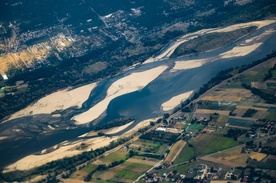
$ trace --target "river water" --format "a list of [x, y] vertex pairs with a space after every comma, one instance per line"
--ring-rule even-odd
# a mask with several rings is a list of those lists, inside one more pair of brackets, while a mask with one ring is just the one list
[[[82, 110], [91, 107], [101, 100], [105, 98], [106, 92], [109, 86], [115, 81], [129, 74], [136, 72], [143, 71], [162, 65], [168, 65], [169, 69], [164, 72], [156, 79], [150, 83], [144, 88], [142, 90], [123, 95], [112, 100], [109, 105], [104, 115], [101, 116], [97, 121], [101, 123], [122, 117], [132, 118], [136, 120], [134, 123], [125, 130], [116, 135], [120, 135], [134, 126], [141, 121], [147, 119], [162, 116], [163, 112], [161, 108], [162, 103], [166, 102], [174, 96], [192, 90], [196, 90], [206, 83], [220, 71], [229, 68], [251, 63], [252, 61], [263, 58], [272, 51], [276, 49], [276, 35], [274, 34], [269, 35], [263, 42], [263, 44], [254, 51], [245, 56], [225, 59], [219, 59], [213, 62], [208, 63], [200, 67], [174, 72], [169, 71], [176, 60], [203, 59], [215, 57], [231, 49], [242, 41], [265, 31], [268, 28], [263, 28], [250, 35], [245, 37], [235, 44], [209, 52], [191, 56], [187, 56], [180, 59], [165, 59], [161, 61], [145, 64], [140, 67], [129, 70], [115, 77], [104, 80], [94, 89]], [[45, 135], [39, 135], [37, 138], [27, 139], [16, 141], [0, 141], [0, 167], [4, 167], [31, 153], [37, 152], [66, 140], [71, 140], [75, 139], [80, 135], [90, 131], [92, 127], [88, 125], [84, 125], [74, 129], [58, 131]], [[22, 120], [28, 121], [27, 117], [15, 120], [14, 122]], [[275, 29], [275, 23], [273, 26], [268, 26]]]

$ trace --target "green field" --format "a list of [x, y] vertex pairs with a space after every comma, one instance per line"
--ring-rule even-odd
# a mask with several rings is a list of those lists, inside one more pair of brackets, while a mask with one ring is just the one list
[[88, 172], [88, 173], [93, 171], [96, 167], [95, 165], [91, 164], [87, 165], [84, 169], [83, 167], [82, 171]]
[[269, 120], [272, 121], [276, 121], [276, 112], [269, 112], [267, 116], [264, 118]]
[[193, 158], [194, 156], [194, 151], [192, 147], [191, 147], [187, 144], [181, 151], [180, 153], [174, 161], [174, 164], [176, 164], [187, 161]]
[[228, 121], [229, 124], [232, 125], [244, 127], [251, 127], [254, 123], [254, 121], [252, 120], [241, 119], [235, 118], [229, 118]]
[[119, 171], [116, 175], [117, 178], [124, 178], [128, 179], [135, 180], [143, 173], [152, 167], [152, 166], [146, 164], [134, 163], [127, 162], [125, 163], [126, 167], [123, 170]]
[[242, 75], [241, 80], [243, 82], [261, 81], [262, 81], [265, 76], [268, 72], [269, 68], [256, 68], [252, 70], [250, 71], [252, 72], [247, 72], [247, 73]]
[[168, 146], [168, 144], [161, 142], [152, 141], [148, 140], [140, 140], [142, 139], [139, 140], [133, 143], [136, 145], [139, 145], [140, 147], [136, 149], [135, 150], [139, 152], [147, 152], [160, 154], [164, 154]]
[[4, 93], [5, 89], [5, 87], [1, 87], [3, 88], [0, 88], [0, 94], [3, 93]]
[[115, 161], [126, 160], [129, 153], [127, 152], [129, 151], [124, 150], [121, 150], [114, 152], [108, 155], [102, 159], [100, 160], [105, 163], [110, 163]]
[[187, 131], [197, 131], [201, 130], [206, 126], [199, 124], [193, 124], [192, 126], [191, 124]]
[[238, 142], [233, 140], [234, 139], [226, 137], [220, 136], [218, 136], [210, 134], [201, 134], [201, 135], [191, 141], [191, 142], [194, 147], [196, 156], [197, 155], [205, 155], [209, 154], [226, 149], [233, 147], [238, 145]]
[[111, 180], [117, 182], [132, 182], [138, 178], [138, 177], [153, 166], [142, 163], [138, 163], [130, 162], [127, 161], [122, 164], [104, 171], [99, 171], [95, 172], [92, 178], [92, 181], [97, 182], [103, 182], [109, 180]]

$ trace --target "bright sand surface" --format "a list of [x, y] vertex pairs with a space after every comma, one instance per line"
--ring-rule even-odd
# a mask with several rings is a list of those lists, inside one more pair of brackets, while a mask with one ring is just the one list
[[162, 106], [162, 110], [164, 111], [168, 111], [173, 109], [175, 107], [180, 104], [181, 101], [185, 100], [191, 96], [193, 92], [194, 91], [190, 91], [186, 92], [182, 94], [175, 96], [166, 102], [161, 105]]
[[259, 29], [266, 26], [276, 22], [276, 20], [265, 20], [261, 21], [257, 21], [245, 23], [242, 23], [233, 25], [223, 28], [214, 29], [214, 30], [209, 32], [207, 33], [222, 32], [228, 32], [243, 28], [254, 26], [257, 26], [258, 28]]
[[[108, 145], [113, 141], [118, 139], [129, 135], [136, 132], [141, 128], [143, 128], [149, 125], [150, 121], [154, 121], [157, 119], [155, 118], [151, 119], [148, 119], [143, 121], [138, 124], [133, 128], [122, 135], [120, 136], [115, 136], [111, 138], [107, 137], [98, 137], [85, 140], [78, 140], [77, 142], [69, 144], [66, 140], [65, 142], [60, 144], [59, 148], [56, 144], [55, 149], [55, 150], [49, 153], [38, 155], [31, 155], [27, 156], [12, 164], [7, 167], [6, 168], [5, 172], [7, 172], [17, 170], [26, 170], [43, 165], [49, 162], [53, 161], [67, 157], [71, 157], [75, 155], [80, 154], [85, 151], [89, 151], [91, 149], [95, 150], [98, 148], [100, 148]], [[85, 150], [76, 150], [76, 147], [80, 146], [81, 142], [88, 146]], [[132, 123], [124, 125], [119, 129], [122, 130]], [[42, 153], [46, 153], [46, 150], [43, 150]], [[115, 132], [118, 130], [119, 132], [118, 128]]]
[[200, 36], [204, 34], [208, 34], [218, 32], [228, 32], [243, 28], [249, 27], [252, 26], [257, 26], [258, 28], [259, 29], [266, 26], [276, 22], [276, 20], [262, 20], [264, 21], [259, 21], [244, 23], [232, 25], [224, 28], [219, 28], [205, 29], [192, 33], [187, 34], [176, 40], [174, 44], [170, 47], [164, 51], [159, 54], [158, 56], [147, 59], [143, 64], [145, 64], [157, 61], [165, 58], [169, 58], [173, 53], [177, 47], [183, 43], [196, 38], [197, 38], [199, 33], [199, 37]]
[[[8, 166], [6, 171], [21, 170], [26, 170], [43, 165], [49, 162], [67, 157], [71, 157], [78, 154], [82, 153], [84, 151], [76, 150], [76, 147], [80, 145], [82, 143], [84, 143], [89, 146], [86, 149], [88, 152], [91, 148], [94, 149], [100, 148], [109, 145], [110, 142], [117, 139], [119, 137], [108, 138], [110, 137], [97, 137], [95, 138], [82, 141], [79, 141], [73, 144], [62, 146], [62, 145], [55, 150], [51, 152], [46, 154], [36, 155], [30, 155], [23, 158], [13, 164], [12, 164]], [[45, 152], [45, 149], [44, 151], [41, 152]]]
[[196, 68], [202, 66], [206, 61], [207, 63], [207, 59], [199, 59], [197, 60], [193, 60], [181, 61], [177, 61], [175, 62], [175, 66], [173, 68], [170, 72], [174, 72], [178, 70], [183, 70], [187, 69]]
[[247, 55], [257, 49], [262, 43], [256, 43], [251, 45], [245, 46], [237, 46], [233, 48], [233, 49], [222, 54], [220, 54], [221, 58], [230, 58], [234, 57], [243, 56]]
[[113, 134], [121, 131], [125, 129], [133, 123], [134, 122], [129, 122], [131, 123], [128, 123], [122, 126], [116, 127], [106, 131], [106, 132], [103, 133], [107, 134]]
[[159, 118], [150, 118], [152, 119], [148, 119], [140, 122], [133, 128], [125, 133], [125, 135], [128, 135], [134, 133], [140, 129], [150, 125], [150, 122], [153, 121], [153, 122], [157, 120]]
[[17, 112], [10, 117], [9, 120], [24, 116], [30, 115], [41, 114], [50, 114], [55, 111], [58, 110], [63, 110], [74, 106], [81, 107], [83, 102], [85, 102], [88, 98], [90, 94], [91, 90], [93, 90], [95, 87], [97, 83], [94, 83], [87, 85], [71, 90], [66, 89], [53, 93], [42, 98], [33, 104], [18, 112]]
[[108, 89], [106, 98], [91, 108], [87, 111], [72, 118], [76, 120], [76, 124], [84, 124], [92, 121], [100, 116], [106, 109], [110, 101], [115, 98], [122, 95], [136, 91], [140, 90], [150, 83], [152, 81], [155, 79], [163, 72], [167, 69], [167, 66], [161, 66], [145, 71], [141, 72], [133, 73], [114, 82]]

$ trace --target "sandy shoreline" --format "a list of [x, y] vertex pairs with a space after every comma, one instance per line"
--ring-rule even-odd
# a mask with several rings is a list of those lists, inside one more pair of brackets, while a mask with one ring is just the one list
[[108, 88], [107, 93], [107, 97], [103, 100], [91, 108], [89, 110], [74, 117], [72, 119], [76, 121], [76, 124], [84, 124], [92, 121], [100, 116], [107, 108], [107, 107], [111, 100], [119, 96], [136, 91], [140, 90], [156, 78], [167, 69], [167, 66], [163, 65], [165, 66], [161, 66], [145, 71], [141, 72], [133, 73], [116, 81]]
[[261, 43], [255, 43], [255, 44], [244, 46], [237, 46], [233, 48], [233, 49], [222, 54], [220, 54], [221, 58], [230, 58], [234, 57], [243, 56], [247, 55], [255, 50], [260, 46], [263, 44]]
[[197, 60], [193, 60], [181, 61], [177, 61], [176, 60], [175, 65], [172, 70], [169, 71], [171, 72], [175, 72], [179, 70], [182, 70], [195, 68], [200, 67], [209, 60], [205, 59], [199, 59]]
[[90, 94], [91, 90], [92, 90], [96, 87], [97, 83], [93, 83], [71, 90], [67, 89], [52, 93], [38, 100], [38, 101], [22, 110], [15, 113], [11, 116], [8, 120], [14, 119], [20, 117], [31, 115], [40, 114], [50, 114], [55, 111], [58, 110], [62, 110], [66, 109], [70, 107], [76, 106], [80, 108], [82, 105], [88, 98]]
[[109, 134], [107, 135], [117, 133], [125, 129], [132, 124], [133, 124], [133, 122], [129, 122], [131, 123], [128, 123], [124, 125], [117, 127], [115, 127], [106, 131], [105, 134]]
[[[143, 121], [138, 124], [133, 128], [122, 135], [120, 136], [115, 136], [111, 138], [109, 137], [97, 137], [85, 140], [79, 140], [75, 142], [69, 144], [66, 142], [62, 143], [58, 145], [55, 145], [56, 150], [53, 151], [49, 153], [38, 155], [29, 155], [6, 167], [5, 172], [7, 172], [17, 170], [28, 170], [32, 168], [40, 166], [52, 161], [58, 160], [67, 157], [71, 157], [75, 155], [80, 154], [83, 152], [97, 149], [108, 145], [113, 141], [118, 139], [119, 138], [125, 137], [131, 134], [136, 132], [141, 128], [143, 128], [149, 125], [151, 120], [152, 121], [156, 120], [156, 118], [152, 119], [148, 119]], [[118, 132], [126, 128], [133, 123], [128, 123], [128, 124], [115, 128], [117, 129], [113, 129], [108, 133], [113, 133]], [[88, 147], [84, 150], [77, 150], [76, 148], [82, 144], [82, 143], [86, 145]], [[46, 149], [41, 152], [46, 153]]]
[[193, 91], [190, 91], [183, 93], [173, 97], [169, 100], [161, 105], [163, 111], [169, 111], [176, 107], [176, 106], [180, 104], [180, 102], [187, 99], [192, 95]]
[[[53, 161], [67, 157], [71, 157], [75, 155], [79, 154], [85, 151], [89, 151], [91, 149], [95, 149], [106, 146], [112, 141], [117, 139], [117, 137], [110, 138], [108, 137], [97, 137], [92, 139], [76, 142], [78, 143], [69, 144], [71, 145], [62, 146], [51, 152], [46, 154], [36, 155], [30, 155], [23, 158], [13, 164], [9, 165], [6, 169], [5, 171], [22, 170], [26, 170], [43, 165], [49, 162]], [[84, 143], [89, 146], [84, 151], [78, 150], [76, 150], [76, 147], [80, 146], [81, 143]]]
[[172, 55], [176, 48], [182, 44], [183, 43], [196, 38], [199, 37], [198, 34], [202, 35], [205, 34], [215, 33], [224, 32], [230, 32], [235, 30], [252, 26], [257, 26], [258, 28], [259, 29], [274, 23], [276, 22], [276, 20], [264, 20], [262, 21], [256, 21], [252, 22], [244, 23], [237, 24], [226, 27], [214, 28], [209, 29], [205, 29], [192, 33], [185, 34], [185, 35], [175, 41], [175, 43], [169, 48], [155, 57], [151, 57], [144, 62], [143, 64], [145, 64], [158, 61], [163, 59], [168, 58]]

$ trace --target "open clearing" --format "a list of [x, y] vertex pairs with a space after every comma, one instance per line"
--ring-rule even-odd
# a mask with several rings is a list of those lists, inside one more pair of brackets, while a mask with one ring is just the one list
[[228, 118], [228, 114], [227, 116], [223, 115], [219, 115], [219, 116], [216, 123], [219, 127], [221, 127], [225, 126], [226, 122], [227, 124]]
[[201, 134], [194, 139], [191, 142], [194, 147], [196, 155], [201, 155], [208, 154], [216, 152], [229, 148], [233, 147], [239, 144], [237, 142], [230, 138], [219, 136], [211, 134]]
[[160, 142], [145, 140], [141, 140], [141, 139], [137, 141], [135, 141], [132, 145], [131, 143], [131, 147], [135, 148], [138, 152], [148, 152], [160, 154], [164, 154], [168, 146], [168, 144]]
[[255, 152], [252, 152], [251, 156], [249, 157], [252, 159], [256, 159], [254, 160], [260, 161], [264, 159], [267, 155], [267, 154]]
[[137, 179], [140, 175], [152, 167], [152, 165], [147, 165], [150, 163], [144, 163], [142, 160], [141, 163], [135, 162], [131, 162], [136, 160], [128, 160], [122, 164], [104, 171], [97, 171], [93, 176], [93, 177], [92, 181], [97, 182], [99, 182], [99, 180], [112, 180], [118, 182], [132, 182]]
[[186, 144], [187, 143], [183, 140], [180, 140], [176, 142], [171, 149], [169, 154], [167, 156], [165, 160], [165, 161], [170, 163], [174, 161], [180, 153]]
[[184, 145], [186, 146], [183, 148], [175, 159], [174, 162], [174, 164], [176, 164], [187, 161], [193, 158], [194, 156], [194, 152], [193, 148], [188, 145]]
[[219, 113], [217, 114], [228, 116], [230, 111], [220, 110], [216, 110], [202, 109], [198, 109], [197, 108], [196, 113], [207, 114], [208, 114]]
[[117, 151], [112, 153], [101, 159], [99, 160], [102, 162], [107, 164], [111, 163], [115, 161], [125, 160], [127, 158], [128, 152], [128, 151], [124, 149], [121, 149]]
[[157, 164], [157, 162], [153, 161], [146, 160], [134, 158], [129, 158], [127, 161], [131, 163], [137, 163], [144, 164], [148, 165], [153, 166]]
[[243, 165], [236, 163], [220, 159], [209, 156], [206, 156], [199, 158], [206, 161], [209, 161], [220, 164], [226, 165], [232, 167], [234, 167], [243, 166]]
[[242, 147], [238, 147], [226, 151], [220, 152], [210, 156], [206, 156], [206, 158], [214, 158], [220, 160], [221, 160], [238, 164], [242, 166], [244, 166], [245, 165], [248, 158], [248, 155], [245, 153], [241, 153], [242, 151]]
[[212, 91], [207, 94], [209, 95], [205, 95], [200, 99], [204, 100], [215, 101], [220, 101], [222, 100], [231, 102], [243, 100], [241, 99], [245, 97], [250, 97], [252, 94], [250, 90], [242, 89], [238, 89], [238, 88], [236, 89], [226, 89], [212, 90]]

